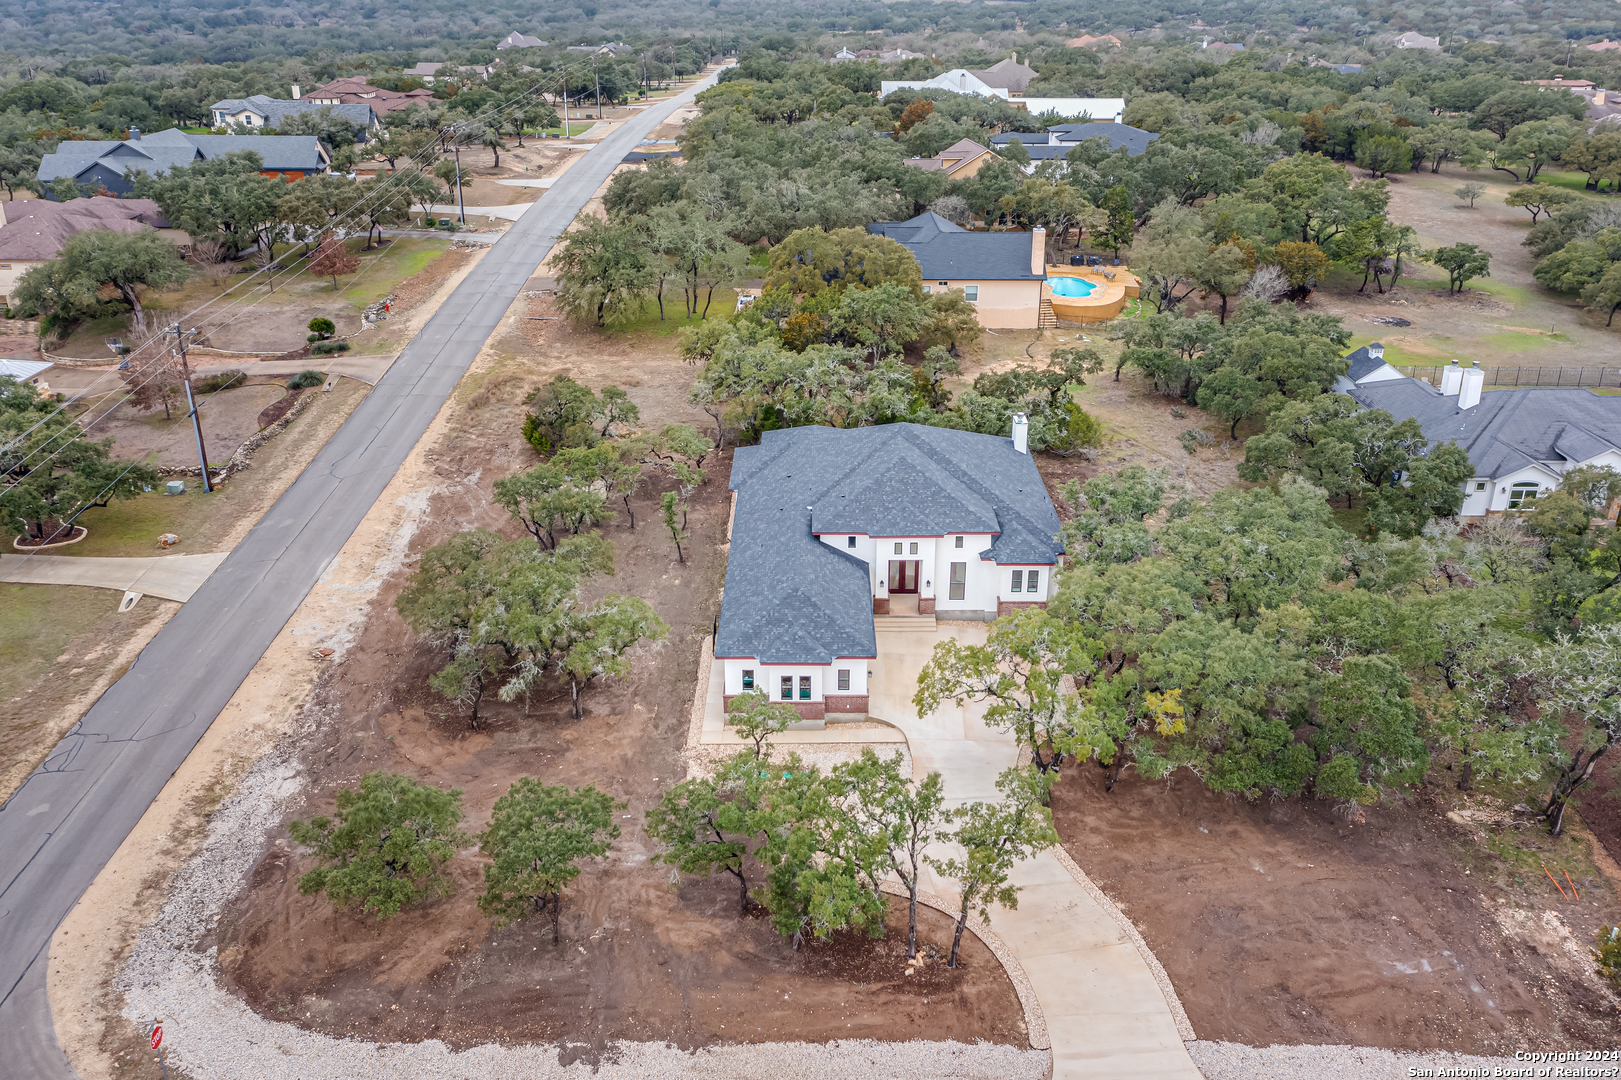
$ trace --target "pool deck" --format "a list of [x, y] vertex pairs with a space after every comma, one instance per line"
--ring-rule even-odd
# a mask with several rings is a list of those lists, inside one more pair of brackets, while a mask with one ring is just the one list
[[[1106, 321], [1119, 315], [1127, 299], [1136, 298], [1140, 291], [1140, 280], [1124, 267], [1079, 267], [1049, 264], [1046, 269], [1049, 282], [1042, 285], [1042, 299], [1050, 303], [1054, 314], [1060, 322], [1081, 323]], [[1096, 286], [1091, 294], [1085, 297], [1065, 297], [1054, 294], [1050, 281], [1059, 277], [1075, 277], [1092, 283]]]

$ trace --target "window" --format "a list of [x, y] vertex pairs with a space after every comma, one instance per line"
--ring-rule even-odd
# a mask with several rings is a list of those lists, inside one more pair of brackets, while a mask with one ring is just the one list
[[965, 599], [966, 562], [952, 562], [950, 566], [949, 599], [959, 601]]
[[1026, 592], [1035, 594], [1038, 590], [1038, 584], [1040, 573], [1038, 570], [1031, 570], [1027, 572], [1026, 583]]
[[1486, 490], [1487, 486], [1486, 482], [1482, 481], [1477, 481], [1475, 485], [1475, 491], [1480, 492]]
[[954, 539], [954, 547], [961, 550], [964, 546], [964, 536], [956, 536]]
[[850, 690], [850, 669], [837, 669], [837, 686], [840, 691], [846, 691]]
[[922, 290], [925, 295], [931, 294], [931, 286], [926, 284], [922, 286]]
[[1537, 497], [1540, 485], [1537, 481], [1515, 483], [1511, 488], [1508, 509], [1512, 510], [1530, 507]]
[[807, 701], [811, 699], [811, 689], [812, 681], [811, 676], [799, 676], [799, 699]]
[[918, 554], [919, 546], [917, 542], [911, 542], [909, 546], [909, 553], [914, 555]]
[[852, 549], [856, 547], [857, 539], [854, 535], [847, 538], [847, 548]]
[[939, 281], [938, 284], [940, 287], [945, 288], [949, 287], [949, 281]]
[[894, 544], [894, 553], [898, 555], [902, 554], [902, 550], [903, 546], [899, 541]]
[[793, 694], [793, 676], [782, 676], [780, 681], [781, 685], [781, 699], [785, 701], [792, 700]]
[[755, 689], [754, 670], [750, 669], [744, 669], [742, 673], [742, 689], [748, 691]]
[[1022, 589], [1023, 570], [1013, 570], [1011, 577], [1011, 593], [1020, 593]]
[[976, 285], [969, 285], [964, 287], [964, 299], [970, 302], [976, 302], [979, 298], [979, 287]]

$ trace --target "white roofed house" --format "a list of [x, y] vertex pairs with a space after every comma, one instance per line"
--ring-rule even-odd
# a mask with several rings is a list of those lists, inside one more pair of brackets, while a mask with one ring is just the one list
[[1055, 510], [1028, 449], [1027, 428], [1020, 413], [1009, 438], [909, 424], [850, 429], [807, 427], [765, 432], [761, 445], [737, 450], [729, 484], [734, 498], [732, 535], [713, 657], [723, 668], [723, 707], [739, 694], [758, 691], [794, 706], [807, 722], [862, 718], [869, 712], [868, 664], [877, 656], [877, 620], [905, 618], [932, 626], [935, 618], [988, 621], [1020, 608], [1046, 607], [1063, 549]]
[[1334, 387], [1367, 408], [1384, 409], [1398, 419], [1416, 418], [1431, 445], [1453, 442], [1467, 453], [1476, 474], [1464, 483], [1465, 498], [1460, 517], [1477, 517], [1529, 510], [1537, 498], [1556, 489], [1567, 472], [1581, 466], [1607, 466], [1621, 472], [1621, 398], [1597, 395], [1585, 389], [1523, 388], [1485, 391], [1485, 372], [1476, 364], [1464, 368], [1456, 361], [1443, 370], [1440, 387], [1404, 375], [1383, 361], [1383, 347], [1375, 343], [1350, 353], [1351, 369]]

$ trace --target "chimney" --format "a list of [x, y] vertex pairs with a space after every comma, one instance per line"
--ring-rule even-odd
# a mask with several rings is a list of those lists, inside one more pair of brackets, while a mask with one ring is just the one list
[[1045, 276], [1045, 245], [1046, 233], [1044, 228], [1038, 226], [1032, 230], [1031, 236], [1030, 271], [1032, 275]]
[[1025, 413], [1019, 412], [1013, 415], [1011, 434], [1015, 450], [1022, 454], [1028, 454], [1028, 421]]
[[301, 93], [299, 84], [293, 83], [291, 89], [292, 100], [300, 100], [301, 96]]
[[1607, 90], [1596, 90], [1593, 101], [1595, 105], [1602, 105], [1606, 104], [1606, 100]]
[[1011, 55], [1012, 63], [1017, 64], [1018, 63], [1017, 54], [1015, 50]]
[[141, 137], [141, 132], [139, 128], [134, 127], [130, 127], [128, 131], [128, 137], [129, 141], [140, 141]]
[[1479, 361], [1474, 361], [1470, 369], [1462, 369], [1461, 374], [1461, 382], [1458, 403], [1458, 409], [1465, 410], [1474, 407], [1480, 402], [1484, 380], [1484, 372], [1479, 365]]
[[1442, 380], [1440, 385], [1441, 393], [1445, 396], [1454, 396], [1460, 393], [1463, 371], [1459, 365], [1458, 361], [1454, 359], [1449, 366], [1443, 369]]
[[1384, 353], [1384, 347], [1381, 343], [1375, 342], [1369, 344], [1366, 348], [1369, 357], [1377, 361], [1383, 361]]

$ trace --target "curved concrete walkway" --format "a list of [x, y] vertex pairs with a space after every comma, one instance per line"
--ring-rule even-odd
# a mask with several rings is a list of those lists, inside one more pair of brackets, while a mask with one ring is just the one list
[[[1183, 1044], [1195, 1036], [1165, 974], [1129, 921], [1059, 847], [1017, 866], [1010, 880], [1021, 888], [1017, 909], [993, 909], [990, 924], [1022, 965], [1045, 1015], [1056, 1080], [1075, 1078], [1170, 1078], [1196, 1080], [1201, 1076]], [[985, 727], [982, 708], [946, 706], [927, 717], [918, 717], [910, 699], [935, 643], [948, 634], [967, 644], [983, 644], [989, 628], [983, 624], [941, 623], [934, 629], [885, 630], [878, 635], [878, 657], [872, 664], [870, 714], [905, 732], [917, 777], [940, 771], [948, 799], [954, 803], [1000, 798], [994, 785], [997, 774], [1017, 761], [1021, 753], [1011, 736]], [[925, 889], [942, 896], [956, 896], [955, 885], [926, 872]]]

